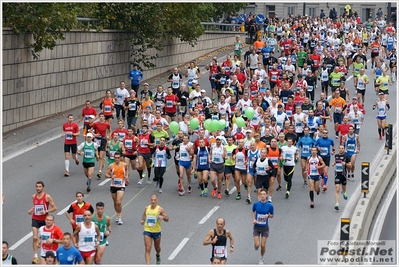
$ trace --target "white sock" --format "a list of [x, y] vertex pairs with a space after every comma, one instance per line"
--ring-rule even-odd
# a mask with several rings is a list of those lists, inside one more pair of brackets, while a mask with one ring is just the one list
[[65, 160], [65, 167], [66, 171], [70, 172], [69, 171], [69, 160]]

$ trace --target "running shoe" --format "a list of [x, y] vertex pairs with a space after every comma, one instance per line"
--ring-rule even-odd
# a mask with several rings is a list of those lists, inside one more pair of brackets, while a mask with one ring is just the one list
[[142, 178], [145, 178], [146, 176], [146, 172], [143, 172], [142, 174]]
[[88, 186], [86, 190], [86, 191], [88, 194], [91, 190], [92, 189]]
[[140, 179], [137, 184], [142, 185], [143, 183], [143, 179]]
[[181, 186], [180, 181], [180, 179], [178, 178], [177, 191], [179, 191]]
[[161, 259], [159, 255], [156, 255], [156, 264], [159, 265], [161, 264]]
[[348, 199], [347, 193], [342, 191], [343, 198], [346, 200]]
[[184, 189], [182, 189], [179, 191], [179, 195], [182, 196], [183, 196], [185, 192]]
[[326, 191], [327, 191], [327, 186], [325, 185], [323, 185], [323, 189], [321, 190]]
[[255, 188], [253, 192], [256, 193], [259, 191]]
[[147, 179], [147, 184], [150, 184], [151, 182], [151, 180], [149, 176]]
[[158, 192], [160, 193], [164, 193], [163, 192], [162, 188], [159, 188]]
[[123, 225], [123, 222], [121, 218], [119, 218], [118, 223], [118, 225]]
[[236, 200], [240, 200], [241, 198], [241, 194], [239, 194], [236, 196]]
[[109, 241], [107, 239], [106, 244], [106, 246], [109, 246]]
[[314, 208], [315, 205], [313, 201], [311, 201], [310, 206], [310, 208]]
[[119, 217], [116, 217], [115, 220], [116, 223], [120, 222], [119, 221]]
[[212, 192], [212, 195], [213, 197], [216, 196], [217, 191], [216, 190], [215, 188]]
[[155, 188], [159, 188], [159, 181], [156, 181], [155, 186]]
[[337, 202], [335, 205], [335, 210], [339, 210], [339, 204]]
[[382, 140], [382, 136], [379, 136], [379, 140]]
[[290, 195], [290, 192], [288, 190], [285, 194], [285, 198], [288, 199]]
[[304, 188], [306, 188], [308, 185], [309, 184], [305, 181], [302, 186]]
[[190, 184], [188, 187], [188, 193], [191, 193], [192, 192], [192, 188]]
[[65, 171], [64, 174], [65, 177], [68, 177], [69, 176], [69, 172], [67, 171]]
[[268, 196], [268, 202], [272, 203], [272, 197], [270, 196]]
[[205, 190], [206, 189], [202, 190], [200, 195], [201, 197], [205, 196]]
[[317, 191], [316, 189], [316, 194], [319, 195], [320, 193], [320, 189]]
[[79, 161], [76, 157], [75, 161], [76, 165], [79, 165]]
[[262, 257], [260, 257], [259, 261], [259, 265], [264, 265], [264, 258]]
[[282, 187], [283, 186], [279, 185], [276, 190], [277, 191], [282, 191]]
[[205, 193], [204, 191], [204, 196], [207, 197], [208, 195], [208, 188], [206, 188], [204, 189]]
[[32, 264], [39, 264], [39, 258], [35, 256], [34, 258], [33, 256]]
[[382, 136], [385, 136], [385, 131], [386, 130], [382, 129]]
[[249, 195], [246, 199], [246, 201], [249, 205], [251, 202], [251, 198]]
[[226, 196], [229, 196], [229, 190], [226, 189], [224, 193], [225, 193]]
[[129, 180], [126, 180], [125, 184], [127, 187], [130, 183]]
[[102, 178], [102, 172], [101, 171], [97, 173], [97, 178], [100, 179]]
[[248, 190], [248, 185], [246, 183], [244, 186], [245, 190]]
[[222, 198], [222, 196], [220, 192], [219, 191], [217, 198], [220, 199]]
[[335, 135], [335, 138], [338, 139], [340, 137], [337, 135]]

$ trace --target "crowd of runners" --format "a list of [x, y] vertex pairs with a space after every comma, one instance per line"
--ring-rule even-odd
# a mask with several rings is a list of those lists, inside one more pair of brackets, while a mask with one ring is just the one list
[[[234, 43], [234, 51], [220, 63], [215, 56], [202, 72], [194, 60], [185, 71], [175, 68], [166, 81], [171, 84], [166, 88], [159, 84], [153, 91], [148, 83], [142, 84], [143, 74], [136, 64], [127, 76], [132, 85], [128, 91], [123, 80], [115, 91], [107, 90], [98, 111], [88, 100], [77, 123], [71, 113], [61, 129], [64, 140], [65, 166], [64, 176], [69, 176], [70, 155], [75, 163], [83, 165], [86, 193], [91, 192], [92, 179], [110, 179], [110, 190], [116, 215], [115, 224], [122, 225], [122, 202], [126, 187], [133, 182], [139, 184], [155, 182], [159, 193], [163, 193], [164, 176], [170, 160], [175, 166], [177, 195], [181, 197], [191, 193], [198, 186], [200, 196], [220, 199], [230, 195], [231, 188], [236, 187], [235, 200], [253, 204], [254, 238], [255, 248], [262, 247], [259, 263], [263, 265], [268, 233], [268, 219], [273, 217], [273, 193], [283, 191], [287, 200], [291, 196], [293, 175], [303, 178], [302, 188], [309, 187], [309, 208], [315, 208], [315, 196], [334, 184], [335, 198], [331, 208], [339, 210], [340, 194], [347, 201], [348, 195], [346, 187], [348, 181], [354, 181], [356, 157], [361, 151], [360, 130], [364, 120], [376, 117], [376, 138], [380, 140], [384, 137], [387, 117], [390, 107], [389, 91], [394, 89], [396, 78], [396, 29], [380, 17], [361, 24], [355, 17], [338, 20], [304, 17], [290, 19], [272, 20], [245, 53], [239, 36]], [[57, 209], [52, 197], [44, 192], [44, 182], [37, 181], [32, 207], [29, 211], [32, 217], [34, 263], [56, 262], [70, 264], [79, 263], [100, 264], [111, 233], [113, 224], [104, 211], [104, 202], [97, 202], [94, 208], [84, 200], [84, 192], [76, 192], [76, 201], [65, 214], [73, 229], [66, 231], [56, 227], [52, 213]], [[146, 264], [151, 262], [150, 253], [153, 241], [156, 252], [156, 263], [160, 264], [161, 221], [167, 222], [169, 218], [164, 209], [157, 204], [158, 196], [152, 195], [150, 205], [145, 208], [141, 222], [144, 226]], [[210, 231], [204, 241], [204, 245], [212, 244], [212, 260], [224, 264], [227, 258], [227, 251], [234, 252], [234, 239], [229, 231], [223, 230], [224, 218], [218, 218], [217, 228]], [[373, 114], [366, 116], [365, 97], [376, 98]], [[3, 248], [3, 264], [13, 262]], [[200, 75], [209, 77], [209, 84], [199, 84]], [[352, 82], [356, 90], [349, 90], [345, 85]], [[367, 68], [372, 68], [372, 77], [365, 74]], [[334, 123], [334, 132], [329, 132], [327, 126]], [[117, 120], [117, 128], [111, 129], [113, 119]], [[84, 125], [82, 130], [77, 124], [82, 121]], [[333, 182], [327, 182], [333, 172]], [[231, 244], [227, 250], [227, 238]]]

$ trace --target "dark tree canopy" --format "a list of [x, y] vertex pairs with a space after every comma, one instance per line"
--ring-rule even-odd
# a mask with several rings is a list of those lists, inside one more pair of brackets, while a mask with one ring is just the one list
[[246, 7], [248, 3], [174, 3], [170, 2], [162, 3], [139, 3], [135, 2], [127, 3], [104, 3], [3, 3], [3, 26], [12, 28], [16, 34], [33, 34], [34, 43], [26, 44], [32, 48], [32, 54], [36, 60], [41, 51], [46, 48], [52, 50], [56, 45], [57, 40], [65, 40], [64, 32], [74, 29], [84, 28], [83, 24], [77, 22], [76, 17], [95, 18], [100, 22], [91, 26], [99, 31], [106, 28], [120, 29], [126, 36], [121, 41], [130, 40], [132, 45], [132, 56], [134, 61], [145, 67], [154, 67], [152, 61], [157, 55], [148, 55], [147, 50], [151, 48], [161, 51], [165, 40], [177, 38], [194, 46], [199, 37], [204, 33], [204, 29], [200, 23], [215, 20], [225, 14], [235, 14]]

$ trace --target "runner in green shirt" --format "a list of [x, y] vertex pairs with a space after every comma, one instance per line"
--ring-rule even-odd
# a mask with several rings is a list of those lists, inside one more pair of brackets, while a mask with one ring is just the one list
[[380, 87], [379, 88], [379, 92], [385, 93], [384, 94], [384, 99], [387, 100], [389, 94], [388, 91], [388, 86], [391, 85], [392, 85], [390, 77], [387, 74], [387, 70], [385, 69], [383, 69], [382, 74], [381, 76], [377, 78], [376, 82], [376, 86]]
[[235, 163], [236, 163], [232, 156], [232, 151], [238, 147], [235, 145], [234, 144], [234, 140], [232, 136], [229, 136], [227, 140], [228, 144], [225, 146], [227, 153], [227, 157], [225, 161], [225, 169], [226, 187], [225, 194], [228, 195], [229, 195], [229, 188], [228, 190], [230, 183], [230, 178], [233, 178], [234, 180], [235, 167]]
[[167, 140], [169, 140], [169, 136], [168, 132], [163, 129], [162, 122], [157, 122], [156, 127], [156, 129], [152, 132], [152, 136], [154, 137], [155, 142], [155, 146], [160, 144], [160, 138], [163, 137]]
[[95, 262], [97, 264], [102, 264], [102, 257], [105, 251], [105, 249], [108, 244], [107, 238], [111, 233], [111, 229], [112, 225], [111, 224], [110, 217], [105, 214], [104, 211], [104, 203], [102, 202], [97, 202], [96, 205], [96, 213], [93, 215], [92, 220], [98, 227], [100, 231], [100, 239], [99, 237], [100, 242], [96, 249]]
[[115, 132], [111, 140], [108, 141], [106, 147], [106, 154], [108, 158], [108, 165], [109, 165], [115, 162], [114, 158], [114, 154], [119, 151], [120, 152], [124, 155], [125, 151], [123, 144], [119, 140], [119, 134], [116, 132]]
[[307, 52], [304, 51], [304, 47], [302, 46], [301, 45], [300, 50], [297, 55], [297, 64], [299, 71], [299, 73], [303, 73], [302, 72], [303, 65], [308, 55], [307, 56]]
[[364, 64], [360, 62], [361, 58], [359, 57], [357, 57], [355, 62], [353, 62], [352, 67], [353, 65], [352, 72], [353, 70], [354, 85], [355, 89], [357, 85], [357, 78], [360, 72], [361, 71], [359, 70], [364, 68]]

